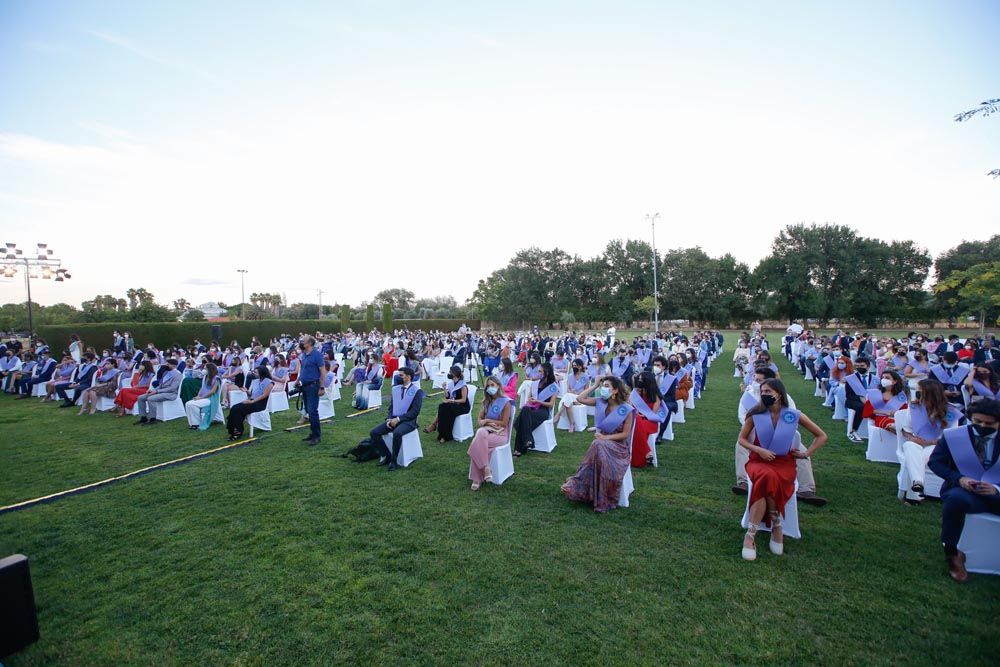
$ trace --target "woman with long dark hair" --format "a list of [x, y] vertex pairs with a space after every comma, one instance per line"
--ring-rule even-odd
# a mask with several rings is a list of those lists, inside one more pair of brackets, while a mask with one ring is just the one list
[[231, 407], [227, 420], [227, 429], [229, 433], [229, 440], [237, 440], [243, 436], [245, 420], [249, 414], [262, 411], [266, 409], [269, 395], [274, 385], [267, 365], [262, 363], [250, 372], [251, 382], [250, 395], [246, 400]]
[[636, 411], [633, 433], [631, 463], [632, 467], [643, 467], [653, 462], [653, 456], [648, 441], [649, 435], [658, 434], [661, 423], [667, 418], [667, 410], [661, 396], [656, 378], [652, 372], [644, 371], [635, 376], [635, 387], [629, 396], [629, 401]]
[[438, 443], [449, 442], [453, 440], [453, 429], [456, 418], [461, 415], [469, 413], [471, 408], [468, 389], [463, 376], [463, 370], [459, 365], [454, 365], [448, 370], [447, 379], [446, 396], [438, 406], [436, 418], [424, 429], [424, 433], [431, 433], [438, 430]]
[[509, 441], [510, 416], [515, 404], [504, 392], [499, 379], [494, 376], [488, 376], [484, 383], [484, 397], [478, 418], [479, 426], [467, 451], [470, 458], [469, 477], [472, 481], [471, 490], [478, 490], [483, 482], [493, 481], [490, 465], [490, 457], [493, 449], [504, 445]]
[[869, 389], [866, 402], [863, 411], [863, 418], [871, 418], [875, 427], [895, 432], [895, 422], [894, 415], [898, 410], [907, 408], [908, 398], [902, 378], [896, 370], [887, 368], [881, 373], [879, 385]]
[[122, 388], [115, 398], [115, 403], [118, 407], [118, 417], [123, 417], [126, 413], [134, 407], [138, 397], [148, 392], [150, 384], [155, 376], [153, 365], [151, 361], [147, 359], [141, 362], [137, 371], [132, 378], [130, 387]]
[[925, 378], [918, 383], [914, 399], [909, 404], [907, 412], [909, 419], [900, 419], [900, 427], [903, 439], [902, 449], [903, 457], [902, 465], [910, 484], [909, 489], [903, 488], [905, 494], [904, 499], [911, 504], [915, 504], [923, 500], [925, 473], [929, 459], [944, 430], [952, 423], [957, 423], [962, 415], [958, 409], [950, 405], [944, 394], [943, 385], [935, 379]]
[[208, 429], [218, 409], [221, 391], [221, 381], [219, 377], [218, 367], [213, 362], [207, 362], [204, 367], [204, 375], [201, 381], [201, 386], [196, 396], [184, 404], [190, 430], [204, 430]]
[[[790, 408], [785, 387], [779, 379], [766, 379], [761, 384], [761, 403], [749, 411], [739, 435], [739, 444], [750, 451], [746, 471], [752, 487], [749, 502], [749, 526], [743, 542], [742, 557], [746, 560], [756, 560], [755, 535], [762, 520], [771, 527], [770, 551], [776, 555], [783, 554], [782, 518], [786, 504], [793, 494], [796, 475], [796, 459], [809, 457], [827, 442], [827, 435], [803, 413]], [[797, 432], [800, 425], [813, 435], [814, 439], [809, 448], [804, 452], [796, 447]]]
[[558, 386], [551, 363], [545, 362], [539, 364], [540, 379], [536, 383], [531, 383], [528, 387], [528, 399], [517, 418], [515, 429], [515, 458], [520, 456], [535, 446], [532, 438], [534, 429], [549, 419], [550, 415], [558, 394]]

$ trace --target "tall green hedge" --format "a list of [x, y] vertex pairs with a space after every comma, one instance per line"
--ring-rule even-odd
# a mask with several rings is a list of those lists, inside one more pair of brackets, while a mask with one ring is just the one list
[[393, 328], [393, 318], [392, 307], [390, 303], [387, 302], [382, 304], [382, 331], [391, 331]]
[[[113, 344], [113, 330], [129, 331], [138, 346], [151, 342], [160, 347], [171, 345], [185, 346], [196, 338], [206, 344], [212, 340], [212, 322], [131, 323], [45, 325], [36, 327], [38, 333], [56, 352], [68, 349], [70, 334], [77, 333], [86, 346], [92, 346], [99, 351]], [[341, 322], [334, 320], [263, 320], [259, 321], [234, 321], [217, 323], [221, 328], [221, 341], [224, 345], [234, 339], [243, 345], [248, 344], [254, 335], [265, 342], [284, 333], [295, 335], [301, 332], [313, 333], [319, 331], [330, 333], [342, 331]], [[430, 330], [456, 331], [463, 321], [446, 319], [395, 320], [394, 327]], [[349, 321], [348, 326], [356, 332], [368, 330], [364, 321]], [[480, 328], [480, 320], [463, 322], [475, 330]]]

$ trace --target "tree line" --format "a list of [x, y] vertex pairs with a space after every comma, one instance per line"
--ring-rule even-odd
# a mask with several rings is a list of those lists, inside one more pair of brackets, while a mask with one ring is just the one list
[[[871, 327], [894, 323], [933, 323], [942, 319], [951, 322], [970, 316], [993, 325], [1000, 314], [1000, 234], [985, 241], [965, 241], [932, 261], [930, 254], [912, 241], [889, 241], [861, 236], [848, 226], [832, 224], [793, 224], [782, 230], [772, 242], [770, 254], [752, 268], [729, 254], [712, 258], [699, 247], [674, 249], [656, 255], [661, 320], [686, 320], [718, 326], [743, 325], [755, 319], [814, 320], [822, 325], [835, 321], [851, 321]], [[653, 251], [649, 243], [636, 240], [612, 240], [601, 254], [587, 259], [555, 249], [530, 248], [519, 251], [508, 264], [480, 281], [471, 301], [481, 319], [502, 323], [585, 324], [652, 320], [655, 306], [653, 283]]]
[[[968, 316], [991, 325], [1000, 318], [1000, 234], [985, 241], [965, 241], [934, 258], [912, 241], [892, 241], [863, 237], [849, 227], [831, 224], [798, 224], [785, 227], [772, 242], [771, 252], [752, 269], [729, 254], [712, 258], [699, 247], [671, 249], [657, 255], [660, 320], [685, 320], [717, 326], [742, 325], [756, 319], [810, 319], [824, 325], [836, 320], [854, 322], [871, 327], [894, 323], [932, 324], [943, 319], [952, 323]], [[460, 306], [453, 296], [419, 298], [406, 288], [387, 288], [359, 306], [344, 304], [288, 303], [276, 292], [252, 293], [248, 304], [219, 305], [230, 318], [363, 321], [383, 319], [482, 319], [501, 324], [591, 325], [595, 322], [632, 322], [654, 318], [653, 253], [650, 244], [637, 240], [612, 240], [597, 257], [583, 258], [561, 250], [532, 247], [517, 252], [508, 264], [480, 281], [472, 298]], [[158, 303], [152, 293], [141, 287], [127, 289], [123, 297], [105, 294], [83, 302], [80, 309], [65, 303], [44, 307], [33, 303], [35, 325], [114, 322], [203, 322], [206, 316], [183, 297], [166, 306]], [[26, 303], [0, 305], [0, 330], [27, 329]]]

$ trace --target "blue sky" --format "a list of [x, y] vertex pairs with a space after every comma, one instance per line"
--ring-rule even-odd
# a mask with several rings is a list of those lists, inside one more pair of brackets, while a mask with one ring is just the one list
[[[284, 292], [290, 302], [312, 300], [319, 285], [326, 301], [359, 303], [385, 287], [408, 286], [422, 296], [469, 297], [477, 281], [526, 245], [555, 246], [590, 257], [615, 237], [649, 238], [643, 214], [659, 210], [659, 248], [700, 245], [713, 255], [730, 252], [752, 265], [768, 252], [770, 240], [785, 224], [834, 221], [886, 239], [913, 238], [936, 254], [964, 239], [985, 238], [1000, 229], [1000, 183], [984, 175], [1000, 165], [1000, 117], [953, 123], [953, 114], [999, 94], [1000, 2], [717, 3], [659, 2], [461, 2], [214, 3], [0, 2], [0, 241], [48, 242], [74, 273], [72, 282], [36, 286], [36, 300], [79, 302], [94, 295], [144, 285], [164, 303], [174, 299], [239, 301], [238, 267], [248, 268], [247, 290]], [[21, 280], [0, 281], [0, 301], [23, 301]]]

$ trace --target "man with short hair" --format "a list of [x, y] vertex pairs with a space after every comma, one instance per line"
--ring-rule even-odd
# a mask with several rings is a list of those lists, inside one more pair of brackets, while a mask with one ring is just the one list
[[[149, 425], [158, 423], [163, 420], [156, 418], [157, 413], [156, 405], [175, 400], [178, 397], [183, 377], [176, 369], [178, 361], [173, 357], [166, 359], [167, 370], [160, 378], [155, 388], [150, 388], [148, 392], [139, 396], [137, 400], [136, 405], [140, 418], [134, 425]], [[148, 416], [152, 406], [152, 417]], [[155, 404], [150, 407], [150, 403]]]
[[1000, 444], [996, 432], [1000, 424], [1000, 400], [986, 399], [971, 405], [968, 411], [971, 424], [944, 430], [928, 462], [931, 470], [944, 480], [941, 493], [942, 507], [941, 539], [950, 576], [957, 582], [965, 582], [968, 576], [965, 566], [965, 556], [958, 548], [967, 515], [978, 513], [1000, 514]]
[[[402, 383], [393, 386], [391, 390], [391, 399], [389, 403], [386, 420], [372, 429], [369, 434], [372, 445], [382, 453], [378, 465], [388, 465], [388, 470], [393, 472], [398, 466], [398, 455], [402, 445], [403, 436], [417, 429], [417, 419], [421, 411], [424, 394], [418, 383], [412, 382], [415, 373], [412, 368], [405, 366], [400, 369]], [[384, 444], [383, 436], [392, 434], [392, 450]]]
[[319, 396], [325, 392], [323, 385], [326, 373], [324, 356], [316, 347], [316, 339], [310, 335], [304, 335], [301, 345], [302, 353], [300, 360], [300, 369], [298, 379], [303, 399], [304, 408], [308, 417], [310, 426], [310, 435], [303, 440], [310, 446], [314, 446], [320, 442], [321, 436], [320, 422], [318, 414]]

